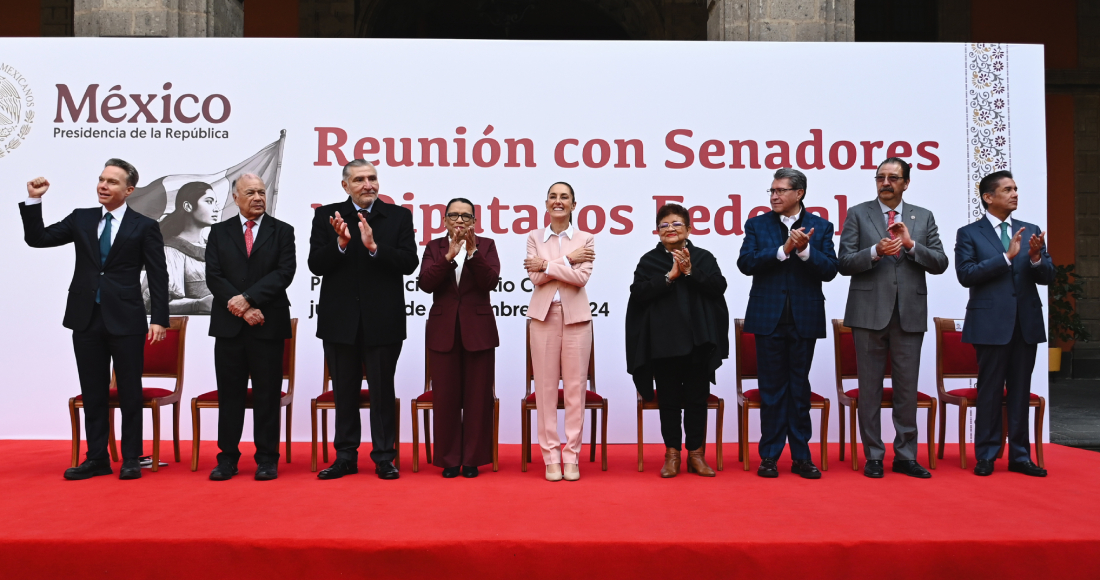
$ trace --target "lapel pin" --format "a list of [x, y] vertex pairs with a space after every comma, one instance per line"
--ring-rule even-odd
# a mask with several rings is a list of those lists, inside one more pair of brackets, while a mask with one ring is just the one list
[[911, 215], [910, 218], [911, 220], [915, 220], [915, 215]]

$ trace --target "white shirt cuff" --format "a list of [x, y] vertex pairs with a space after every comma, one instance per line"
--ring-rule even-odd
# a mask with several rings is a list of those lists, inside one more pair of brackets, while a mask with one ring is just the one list
[[881, 257], [877, 254], [877, 249], [874, 245], [870, 247], [870, 251], [872, 260], [877, 260]]
[[805, 249], [797, 252], [798, 257], [803, 261], [807, 261], [810, 256], [810, 249], [811, 247], [808, 243]]
[[1030, 262], [1030, 264], [1032, 267], [1036, 267], [1040, 265], [1042, 261], [1042, 260], [1041, 256], [1040, 259], [1038, 261], [1034, 261]]
[[40, 197], [36, 198], [32, 197], [27, 197], [29, 198], [25, 201], [25, 205], [36, 205], [41, 203], [42, 202], [42, 198]]
[[785, 252], [783, 246], [779, 246], [776, 256], [779, 261], [786, 261], [789, 256]]
[[370, 257], [375, 257], [377, 254], [377, 249], [373, 252], [369, 252]]
[[344, 247], [340, 246], [339, 241], [337, 245], [337, 246], [340, 253], [342, 254], [346, 253], [346, 247]]
[[1007, 255], [1007, 253], [1003, 253], [1002, 255], [1003, 255], [1008, 265], [1011, 266], [1011, 260]]
[[562, 256], [562, 260], [566, 267], [572, 267], [572, 263], [568, 260], [568, 256], [566, 255], [567, 256]]

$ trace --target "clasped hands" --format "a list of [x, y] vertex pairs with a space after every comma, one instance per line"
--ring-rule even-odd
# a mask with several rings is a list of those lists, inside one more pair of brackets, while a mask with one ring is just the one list
[[898, 221], [888, 227], [888, 231], [894, 235], [893, 239], [888, 237], [880, 240], [876, 246], [876, 252], [879, 257], [891, 255], [898, 255], [903, 246], [906, 250], [910, 250], [916, 245], [911, 237], [908, 229], [904, 222]]
[[783, 249], [785, 254], [789, 255], [795, 252], [800, 252], [805, 250], [808, 246], [811, 238], [814, 233], [815, 229], [813, 228], [807, 233], [804, 228], [798, 228], [791, 231], [787, 240], [784, 244]]
[[259, 309], [252, 307], [242, 295], [237, 295], [231, 299], [227, 305], [228, 310], [236, 316], [241, 317], [251, 326], [264, 325], [264, 318], [262, 313]]
[[[338, 211], [329, 220], [337, 236], [338, 243], [341, 250], [346, 249], [347, 245], [351, 239], [350, 228]], [[356, 213], [360, 223], [360, 235], [363, 246], [372, 254], [377, 251], [377, 245], [374, 240], [373, 235], [373, 231], [366, 219], [362, 214]]]
[[675, 280], [682, 275], [690, 275], [692, 267], [689, 248], [685, 247], [679, 250], [672, 250], [673, 263], [672, 268], [668, 274], [669, 281]]
[[[1032, 234], [1029, 239], [1029, 245], [1028, 252], [1030, 260], [1033, 264], [1041, 259], [1041, 254], [1045, 241], [1045, 232], [1041, 231], [1038, 236]], [[1009, 247], [1005, 254], [1011, 261], [1019, 253], [1022, 240], [1022, 234], [1025, 228], [1020, 228], [1010, 241]]]
[[[574, 265], [586, 262], [594, 262], [596, 255], [593, 249], [586, 247], [581, 247], [567, 255], [568, 262]], [[541, 272], [545, 271], [548, 266], [549, 261], [537, 256], [529, 256], [524, 260], [523, 267], [530, 273]]]
[[463, 249], [464, 243], [468, 260], [472, 256], [476, 248], [475, 232], [473, 228], [462, 226], [458, 226], [453, 236], [449, 237], [449, 246], [445, 258], [448, 262], [454, 259]]

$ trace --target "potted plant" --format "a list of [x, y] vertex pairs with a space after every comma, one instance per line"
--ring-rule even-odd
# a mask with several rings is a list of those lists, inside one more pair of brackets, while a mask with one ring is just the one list
[[[1077, 276], [1074, 272], [1075, 264], [1055, 265], [1056, 272], [1054, 282], [1049, 285], [1050, 307], [1050, 332], [1064, 343], [1077, 340], [1090, 341], [1092, 337], [1077, 313], [1071, 300], [1084, 291], [1082, 284], [1077, 281]], [[1062, 347], [1052, 346], [1049, 350], [1049, 372], [1056, 372], [1060, 370], [1062, 355]]]

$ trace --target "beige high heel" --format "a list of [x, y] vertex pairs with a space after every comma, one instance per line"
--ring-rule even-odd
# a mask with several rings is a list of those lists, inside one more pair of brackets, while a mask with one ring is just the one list
[[563, 466], [564, 470], [564, 474], [563, 476], [566, 481], [577, 481], [580, 477], [579, 468], [579, 464], [568, 463]]
[[546, 466], [546, 480], [553, 482], [559, 481], [563, 478], [560, 464], [551, 464]]

